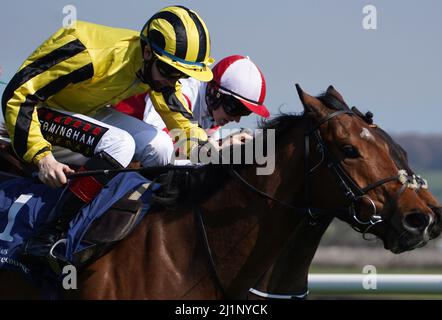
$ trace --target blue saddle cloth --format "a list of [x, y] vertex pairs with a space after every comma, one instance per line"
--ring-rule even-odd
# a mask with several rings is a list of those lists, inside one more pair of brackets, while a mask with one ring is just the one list
[[[34, 273], [42, 273], [41, 269], [26, 265], [20, 261], [17, 251], [24, 242], [29, 238], [46, 222], [53, 208], [64, 189], [54, 189], [28, 178], [17, 178], [0, 183], [0, 268], [17, 270], [34, 279], [40, 275]], [[101, 217], [113, 204], [125, 196], [128, 192], [137, 190], [143, 184], [151, 182], [137, 173], [130, 172], [119, 174], [108, 183], [91, 203], [83, 208], [70, 224], [65, 245], [61, 253], [57, 250], [57, 255], [61, 255], [67, 261], [72, 261], [75, 254], [88, 246], [82, 241], [88, 229], [94, 221]], [[140, 199], [144, 204], [142, 212], [138, 217], [138, 224], [148, 211], [153, 188], [149, 188], [142, 195]]]

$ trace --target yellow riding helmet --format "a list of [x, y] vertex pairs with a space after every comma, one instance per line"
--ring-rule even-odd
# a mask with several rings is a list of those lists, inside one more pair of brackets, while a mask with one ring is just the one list
[[151, 46], [157, 58], [191, 77], [204, 82], [210, 81], [213, 77], [212, 70], [208, 67], [215, 61], [210, 56], [210, 39], [208, 30], [203, 20], [193, 11], [182, 6], [170, 6], [161, 10], [157, 13], [146, 23], [141, 32], [140, 38]]

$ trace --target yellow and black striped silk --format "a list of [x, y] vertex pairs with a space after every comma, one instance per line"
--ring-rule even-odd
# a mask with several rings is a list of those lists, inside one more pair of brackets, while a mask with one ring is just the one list
[[78, 39], [66, 38], [56, 44], [52, 44], [51, 49], [45, 52], [37, 50], [15, 75], [9, 83], [2, 97], [2, 107], [6, 125], [15, 150], [18, 156], [28, 162], [38, 155], [44, 156], [51, 148], [50, 143], [43, 139], [39, 126], [36, 105], [46, 100], [71, 83], [77, 83], [92, 78], [94, 71], [93, 65], [84, 45]]
[[[92, 115], [97, 110], [107, 105], [116, 103], [128, 97], [151, 89], [136, 78], [136, 73], [142, 64], [142, 58], [138, 32], [131, 30], [119, 29], [78, 21], [74, 28], [59, 30], [37, 49], [24, 63], [9, 83], [3, 94], [2, 101], [2, 109], [7, 130], [11, 138], [14, 149], [18, 156], [27, 162], [38, 161], [50, 152], [51, 144], [43, 138], [36, 108], [42, 105], [87, 115]], [[168, 108], [163, 96], [158, 96], [159, 101], [155, 104], [162, 106], [159, 112], [163, 119], [177, 118], [182, 119], [182, 113]], [[185, 129], [191, 121], [187, 119], [188, 124], [181, 121], [164, 121], [178, 125]], [[180, 92], [175, 92], [178, 101], [182, 100]]]
[[174, 6], [165, 8], [154, 15], [148, 22], [142, 31], [142, 35], [151, 43], [155, 44], [163, 50], [180, 59], [192, 62], [196, 62], [207, 63], [210, 53], [210, 42], [209, 33], [205, 24], [199, 16], [194, 12], [182, 6]]

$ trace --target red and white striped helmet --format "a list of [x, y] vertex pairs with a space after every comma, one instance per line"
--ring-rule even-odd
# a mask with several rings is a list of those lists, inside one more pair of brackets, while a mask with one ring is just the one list
[[233, 55], [223, 59], [216, 64], [212, 71], [214, 76], [213, 79], [218, 85], [221, 93], [233, 96], [239, 100], [251, 111], [263, 117], [269, 117], [269, 112], [263, 103], [264, 103], [266, 92], [266, 85], [264, 77], [259, 68], [251, 61], [249, 57], [245, 57], [240, 55]]

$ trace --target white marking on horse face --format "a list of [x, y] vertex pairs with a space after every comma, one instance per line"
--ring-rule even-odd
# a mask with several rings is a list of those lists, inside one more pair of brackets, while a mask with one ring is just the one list
[[375, 138], [374, 137], [371, 133], [367, 128], [363, 128], [362, 132], [360, 133], [360, 137], [365, 140], [370, 141], [371, 141], [375, 142]]

